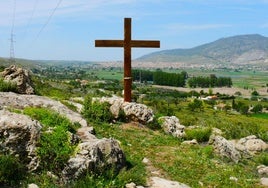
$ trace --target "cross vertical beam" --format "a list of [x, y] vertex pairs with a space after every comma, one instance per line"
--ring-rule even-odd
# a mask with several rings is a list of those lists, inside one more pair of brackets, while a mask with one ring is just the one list
[[131, 89], [132, 84], [131, 65], [131, 19], [129, 18], [125, 18], [124, 25], [124, 101], [129, 102], [131, 101]]
[[132, 84], [131, 65], [131, 48], [133, 47], [158, 48], [160, 47], [160, 41], [154, 41], [136, 40], [132, 40], [131, 37], [131, 18], [125, 18], [124, 21], [124, 40], [95, 40], [95, 47], [123, 47], [124, 49], [124, 101], [127, 102], [131, 102], [131, 88]]

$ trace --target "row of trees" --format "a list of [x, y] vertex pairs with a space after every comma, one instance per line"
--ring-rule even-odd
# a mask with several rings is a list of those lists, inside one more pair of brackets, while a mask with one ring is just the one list
[[232, 85], [232, 81], [230, 77], [217, 77], [213, 74], [208, 77], [199, 76], [197, 77], [193, 77], [188, 79], [188, 83], [189, 87], [193, 88], [200, 87], [205, 88], [212, 87], [231, 87]]
[[206, 88], [211, 87], [211, 88], [216, 87], [231, 87], [232, 85], [232, 81], [230, 77], [217, 77], [216, 75], [212, 74], [210, 76], [206, 77], [201, 76], [188, 78], [187, 72], [183, 71], [180, 73], [169, 73], [158, 70], [153, 72], [154, 71], [138, 70], [133, 70], [132, 73], [133, 79], [137, 81], [144, 82], [152, 82], [157, 85], [164, 85], [169, 86], [184, 87], [186, 84], [186, 80], [188, 79], [188, 83], [189, 87], [195, 88], [198, 87]]
[[133, 80], [139, 81], [142, 82], [152, 82], [157, 85], [163, 85], [170, 86], [183, 87], [185, 86], [187, 77], [188, 77], [187, 72], [183, 71], [180, 73], [169, 73], [158, 70], [153, 72], [154, 71], [135, 70], [133, 70], [132, 73]]

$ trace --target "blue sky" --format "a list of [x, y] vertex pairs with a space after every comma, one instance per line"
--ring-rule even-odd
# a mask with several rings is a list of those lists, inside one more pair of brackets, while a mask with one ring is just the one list
[[[123, 60], [123, 50], [119, 48], [95, 48], [94, 43], [95, 39], [123, 39], [123, 27], [124, 17], [132, 17], [132, 39], [141, 40], [161, 40], [161, 49], [140, 49], [136, 48], [132, 50], [132, 58], [136, 58], [140, 56], [154, 51], [177, 48], [190, 48], [225, 37], [244, 34], [260, 34], [264, 36], [268, 36], [268, 0], [152, 0], [0, 0], [0, 57], [9, 57], [10, 51], [10, 36], [12, 25], [14, 6], [15, 8], [14, 31], [16, 41], [14, 45], [15, 52], [15, 56], [19, 58], [55, 60], [85, 60], [104, 61]], [[58, 3], [60, 3], [54, 14], [53, 13]]]

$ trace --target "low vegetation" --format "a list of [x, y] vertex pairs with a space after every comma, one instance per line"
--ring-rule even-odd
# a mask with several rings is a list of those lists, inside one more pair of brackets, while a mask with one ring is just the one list
[[[256, 169], [260, 164], [268, 165], [268, 155], [265, 151], [249, 159], [244, 159], [236, 164], [227, 159], [219, 157], [214, 153], [213, 148], [208, 142], [213, 127], [218, 128], [223, 131], [223, 136], [228, 139], [238, 139], [251, 135], [255, 135], [268, 143], [268, 120], [267, 111], [268, 103], [263, 96], [257, 95], [257, 101], [250, 98], [243, 98], [241, 93], [235, 97], [218, 93], [214, 93], [212, 88], [209, 92], [198, 92], [193, 89], [189, 92], [180, 92], [168, 89], [153, 88], [149, 83], [133, 85], [133, 99], [152, 108], [156, 117], [173, 115], [179, 118], [181, 124], [186, 126], [186, 138], [178, 139], [164, 133], [155, 120], [150, 126], [140, 126], [136, 124], [125, 124], [124, 114], [121, 114], [117, 121], [113, 121], [107, 104], [92, 103], [92, 97], [110, 96], [115, 94], [121, 96], [122, 84], [120, 80], [104, 80], [96, 83], [98, 72], [93, 73], [88, 71], [80, 72], [75, 69], [75, 74], [70, 77], [63, 75], [57, 79], [54, 74], [47, 73], [48, 77], [44, 77], [45, 73], [38, 71], [39, 76], [34, 77], [35, 89], [37, 94], [54, 98], [61, 101], [69, 100], [74, 97], [81, 97], [85, 99], [83, 113], [89, 124], [95, 127], [97, 138], [114, 138], [118, 140], [126, 156], [127, 166], [117, 174], [109, 171], [96, 175], [85, 174], [84, 178], [72, 182], [67, 186], [74, 187], [124, 187], [126, 183], [134, 182], [139, 185], [145, 185], [147, 177], [152, 176], [141, 161], [147, 157], [156, 169], [160, 171], [163, 176], [169, 179], [185, 183], [192, 187], [260, 187], [259, 182], [260, 177]], [[20, 184], [25, 186], [29, 183], [35, 183], [41, 187], [64, 187], [63, 183], [48, 176], [48, 172], [59, 175], [69, 157], [74, 153], [74, 149], [77, 143], [70, 142], [69, 132], [74, 134], [79, 125], [71, 123], [56, 113], [42, 108], [26, 108], [23, 113], [41, 122], [43, 126], [41, 139], [38, 145], [38, 156], [43, 160], [37, 175], [23, 173], [25, 168], [16, 157], [0, 154], [0, 184], [11, 186]], [[201, 144], [193, 146], [180, 144], [185, 140], [191, 140], [195, 139]], [[216, 95], [218, 99], [205, 101], [199, 98]], [[89, 79], [88, 83], [84, 85], [78, 80], [73, 80], [74, 78], [81, 79]], [[58, 69], [48, 69], [61, 75]], [[4, 91], [13, 91], [10, 88]], [[239, 84], [235, 79], [234, 84]], [[219, 76], [226, 76], [225, 73]], [[74, 109], [73, 105], [68, 106]], [[195, 127], [193, 130], [190, 126]]]
[[17, 92], [17, 87], [16, 83], [9, 82], [5, 81], [1, 78], [0, 79], [0, 92], [6, 92], [10, 91], [13, 92]]

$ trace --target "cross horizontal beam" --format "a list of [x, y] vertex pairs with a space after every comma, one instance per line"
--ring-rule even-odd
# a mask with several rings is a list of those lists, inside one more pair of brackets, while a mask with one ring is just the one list
[[[131, 40], [130, 43], [131, 43], [131, 47], [142, 48], [159, 48], [160, 46], [160, 41], [156, 41], [152, 40], [153, 41], [143, 40]], [[95, 47], [124, 47], [124, 40], [95, 40]]]

